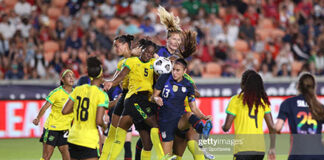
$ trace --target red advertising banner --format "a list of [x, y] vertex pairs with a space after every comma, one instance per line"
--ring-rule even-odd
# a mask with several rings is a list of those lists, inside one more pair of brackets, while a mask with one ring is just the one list
[[[45, 100], [21, 100], [19, 101], [0, 101], [0, 138], [21, 138], [40, 137], [42, 133], [44, 123], [50, 112], [50, 109], [47, 110], [45, 114], [41, 120], [40, 125], [36, 126], [31, 122], [37, 115]], [[226, 115], [225, 111], [228, 103], [231, 97], [222, 98], [201, 98], [197, 99], [197, 105], [201, 110], [204, 114], [213, 116], [213, 127], [212, 134], [221, 134], [225, 133], [221, 130], [221, 126], [223, 125]], [[272, 111], [272, 115], [275, 121], [278, 114], [280, 105], [287, 97], [270, 97], [271, 107]], [[282, 131], [288, 133], [289, 129], [287, 122], [286, 123]], [[265, 132], [268, 132], [265, 121], [263, 127]], [[324, 96], [319, 97], [321, 102], [324, 102]], [[233, 128], [229, 131], [233, 133]]]

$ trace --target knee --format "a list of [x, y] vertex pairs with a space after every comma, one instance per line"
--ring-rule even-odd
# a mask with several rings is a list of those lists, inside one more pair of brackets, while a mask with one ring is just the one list
[[184, 113], [186, 114], [184, 115], [186, 119], [188, 119], [194, 114], [191, 112], [186, 112], [188, 113]]

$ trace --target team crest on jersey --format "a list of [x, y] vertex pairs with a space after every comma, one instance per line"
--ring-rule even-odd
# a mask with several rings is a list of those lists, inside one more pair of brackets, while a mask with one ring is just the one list
[[162, 138], [166, 138], [166, 132], [164, 130], [161, 134]]
[[173, 91], [176, 92], [178, 91], [178, 86], [177, 85], [173, 85]]
[[186, 87], [182, 87], [182, 92], [186, 93], [184, 92], [186, 92]]

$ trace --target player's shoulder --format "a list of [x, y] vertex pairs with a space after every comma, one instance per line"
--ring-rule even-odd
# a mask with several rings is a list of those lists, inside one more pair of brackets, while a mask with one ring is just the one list
[[98, 86], [93, 85], [93, 87], [97, 88], [95, 89], [96, 91], [99, 95], [108, 96], [108, 94], [104, 91], [103, 90], [103, 89], [98, 87]]
[[63, 89], [62, 86], [60, 86], [52, 90], [49, 94], [49, 96], [50, 96], [57, 93]]
[[283, 101], [283, 103], [288, 103], [297, 102], [299, 100], [304, 100], [304, 99], [302, 95], [300, 95], [296, 96], [290, 97]]
[[194, 84], [194, 81], [191, 76], [186, 73], [184, 74], [184, 78], [188, 80], [190, 83]]
[[230, 98], [231, 103], [232, 102], [240, 101], [241, 100], [243, 95], [239, 94], [237, 94], [233, 96]]

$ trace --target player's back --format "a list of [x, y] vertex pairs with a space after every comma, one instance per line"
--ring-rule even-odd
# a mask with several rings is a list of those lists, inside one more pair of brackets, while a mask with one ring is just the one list
[[98, 131], [96, 124], [96, 119], [97, 107], [103, 106], [104, 107], [108, 106], [109, 100], [107, 94], [97, 87], [98, 86], [85, 84], [75, 88], [75, 90], [71, 93], [70, 98], [74, 101], [73, 112], [73, 116], [74, 118], [72, 127], [68, 138], [68, 142], [78, 145], [95, 149], [97, 146], [99, 139]]

